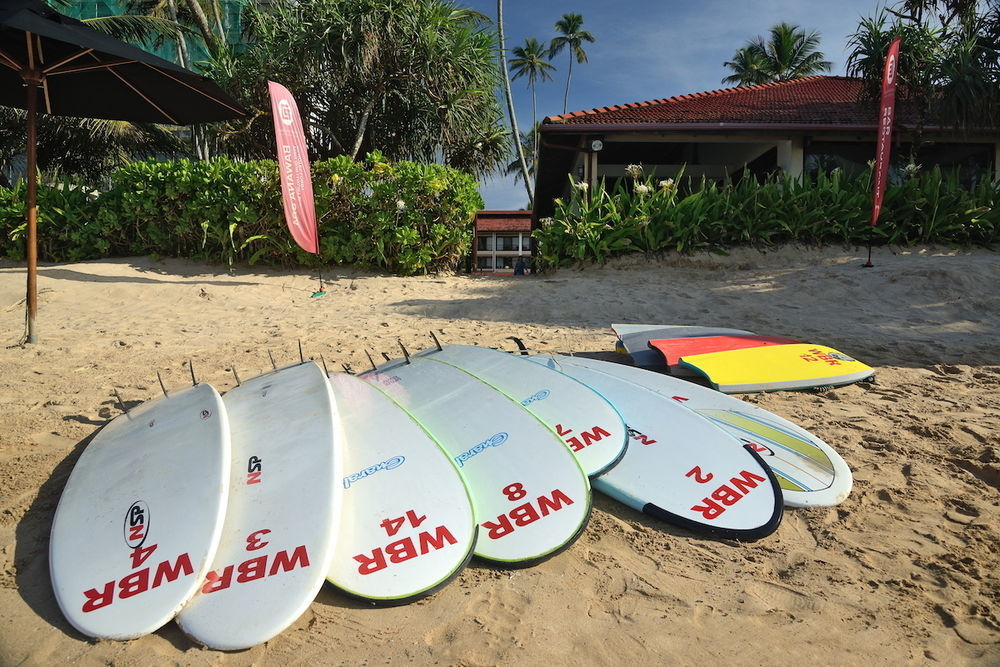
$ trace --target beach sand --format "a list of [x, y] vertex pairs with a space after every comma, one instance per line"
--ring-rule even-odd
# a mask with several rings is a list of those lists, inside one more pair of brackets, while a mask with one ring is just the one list
[[[864, 250], [787, 248], [776, 251], [621, 260], [606, 266], [516, 278], [454, 276], [390, 277], [339, 268], [328, 277], [327, 296], [310, 299], [317, 280], [306, 272], [222, 267], [140, 258], [42, 266], [40, 272], [39, 344], [22, 347], [24, 265], [0, 264], [0, 650], [0, 665], [400, 664], [520, 665], [583, 664], [999, 664], [1000, 656], [1000, 257], [987, 251], [955, 252], [943, 249], [875, 250], [874, 268], [863, 269]], [[91, 435], [118, 412], [113, 387], [130, 406], [158, 395], [157, 370], [169, 389], [188, 384], [190, 361], [198, 378], [224, 391], [234, 386], [233, 364], [244, 379], [269, 368], [268, 350], [280, 366], [298, 360], [297, 340], [309, 358], [325, 357], [331, 369], [368, 367], [364, 350], [398, 356], [397, 338], [412, 352], [430, 346], [430, 330], [444, 342], [513, 348], [506, 337], [518, 335], [532, 348], [614, 357], [611, 322], [686, 324], [740, 328], [828, 345], [877, 367], [877, 381], [823, 392], [782, 392], [744, 397], [811, 430], [841, 453], [856, 476], [852, 495], [836, 508], [788, 509], [776, 533], [754, 543], [702, 538], [652, 519], [597, 494], [590, 526], [571, 549], [531, 569], [504, 571], [473, 562], [453, 583], [424, 601], [388, 609], [371, 608], [326, 587], [304, 615], [279, 637], [245, 652], [225, 654], [198, 647], [171, 622], [154, 634], [129, 642], [92, 641], [73, 630], [58, 610], [49, 582], [47, 548], [52, 516], [65, 480]]]

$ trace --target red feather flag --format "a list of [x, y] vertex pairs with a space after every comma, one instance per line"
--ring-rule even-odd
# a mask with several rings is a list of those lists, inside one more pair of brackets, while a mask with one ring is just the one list
[[281, 181], [285, 217], [292, 236], [299, 246], [311, 253], [319, 254], [319, 239], [308, 156], [303, 127], [296, 104], [290, 92], [278, 83], [269, 81], [268, 85], [271, 101], [277, 148], [277, 155]]
[[891, 139], [895, 107], [895, 97], [897, 66], [899, 54], [900, 38], [896, 37], [889, 48], [885, 64], [881, 89], [880, 112], [874, 180], [873, 208], [870, 226], [875, 226], [880, 214], [886, 185], [891, 145]]

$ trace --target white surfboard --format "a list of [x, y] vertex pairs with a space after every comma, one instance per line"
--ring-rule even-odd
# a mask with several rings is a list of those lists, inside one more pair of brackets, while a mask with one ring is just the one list
[[434, 435], [455, 462], [472, 497], [479, 530], [475, 554], [484, 559], [514, 567], [525, 567], [557, 553], [572, 543], [582, 532], [590, 515], [590, 483], [570, 450], [555, 434], [514, 401], [473, 376], [452, 366], [420, 358], [392, 361], [359, 376], [381, 388]]
[[830, 506], [839, 504], [850, 494], [853, 482], [852, 473], [843, 458], [828, 444], [805, 429], [760, 407], [705, 387], [659, 374], [623, 365], [579, 357], [561, 358], [561, 363], [585, 367], [619, 377], [657, 392], [712, 421], [758, 452], [774, 473], [782, 489], [785, 504], [794, 507]]
[[666, 369], [666, 364], [660, 352], [649, 348], [648, 341], [663, 338], [678, 338], [735, 335], [755, 335], [751, 332], [737, 329], [682, 325], [655, 325], [614, 323], [611, 328], [617, 335], [616, 351], [630, 357], [634, 365], [641, 368]]
[[51, 578], [56, 599], [67, 620], [82, 633], [92, 637], [126, 640], [152, 632], [173, 618], [197, 590], [217, 549], [225, 511], [229, 476], [230, 441], [225, 407], [218, 393], [209, 384], [199, 384], [147, 402], [108, 423], [93, 439], [77, 462], [65, 486], [53, 520], [49, 550]]
[[569, 374], [599, 391], [618, 406], [629, 426], [631, 439], [626, 455], [617, 466], [592, 481], [594, 488], [637, 510], [695, 532], [737, 539], [758, 539], [774, 532], [782, 519], [782, 497], [777, 481], [758, 455], [750, 447], [742, 447], [733, 436], [670, 399], [633, 383], [583, 367], [564, 363], [565, 357], [540, 355], [529, 358]]
[[289, 626], [307, 609], [323, 585], [334, 542], [334, 522], [339, 515], [341, 467], [339, 462], [341, 437], [333, 396], [323, 370], [309, 360], [258, 376], [229, 391], [224, 398], [229, 417], [232, 442], [230, 498], [219, 549], [199, 593], [177, 617], [178, 626], [189, 636], [208, 647], [224, 650], [240, 650], [265, 642]]
[[621, 416], [609, 401], [591, 388], [569, 376], [531, 363], [519, 355], [513, 355], [489, 348], [461, 345], [448, 345], [420, 352], [418, 356], [446, 363], [470, 373], [519, 403], [561, 437], [578, 459], [585, 473], [594, 476], [614, 466], [623, 455], [628, 441], [628, 433]]
[[444, 586], [462, 570], [473, 554], [477, 527], [471, 498], [453, 461], [425, 429], [378, 388], [351, 375], [339, 373], [328, 378], [336, 399], [345, 437], [342, 516], [339, 523], [337, 542], [327, 573], [327, 580], [350, 595], [387, 604], [399, 604], [428, 595]]

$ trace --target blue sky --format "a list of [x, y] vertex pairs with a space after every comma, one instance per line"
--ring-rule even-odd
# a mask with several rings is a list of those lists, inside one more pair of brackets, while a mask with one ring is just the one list
[[[772, 25], [784, 21], [821, 33], [820, 49], [833, 64], [830, 74], [844, 74], [848, 36], [855, 31], [861, 18], [875, 15], [884, 2], [875, 0], [698, 0], [694, 2], [673, 0], [505, 0], [504, 7], [507, 50], [522, 45], [526, 37], [535, 37], [546, 43], [555, 35], [554, 24], [566, 13], [580, 13], [584, 19], [583, 27], [594, 35], [597, 42], [586, 46], [589, 62], [580, 66], [574, 63], [568, 112], [674, 96], [726, 87], [720, 81], [729, 73], [722, 64], [752, 37], [766, 34]], [[480, 188], [488, 209], [520, 209], [528, 203], [524, 187], [505, 177], [487, 178]], [[556, 66], [555, 80], [538, 85], [538, 117], [561, 114], [568, 58], [565, 51], [550, 61]], [[522, 130], [531, 127], [531, 94], [524, 79], [513, 82], [517, 119]], [[496, 19], [496, 0], [457, 0], [456, 4], [474, 9]]]

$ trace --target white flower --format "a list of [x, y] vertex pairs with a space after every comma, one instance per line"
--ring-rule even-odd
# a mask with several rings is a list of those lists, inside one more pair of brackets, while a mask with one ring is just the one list
[[637, 179], [641, 177], [643, 173], [642, 166], [638, 164], [629, 164], [625, 169], [626, 174], [632, 178]]
[[660, 181], [658, 185], [660, 190], [671, 191], [677, 190], [674, 180], [675, 179], [670, 178]]
[[402, 211], [406, 209], [406, 202], [401, 199], [396, 200], [396, 205], [397, 211]]
[[589, 184], [585, 181], [581, 181], [581, 182], [576, 183], [576, 187], [582, 192], [586, 192], [589, 188]]
[[905, 173], [907, 177], [912, 178], [916, 176], [922, 167], [922, 165], [911, 162], [904, 167]]
[[646, 185], [641, 183], [637, 183], [634, 187], [635, 193], [642, 195], [650, 192], [650, 187]]

